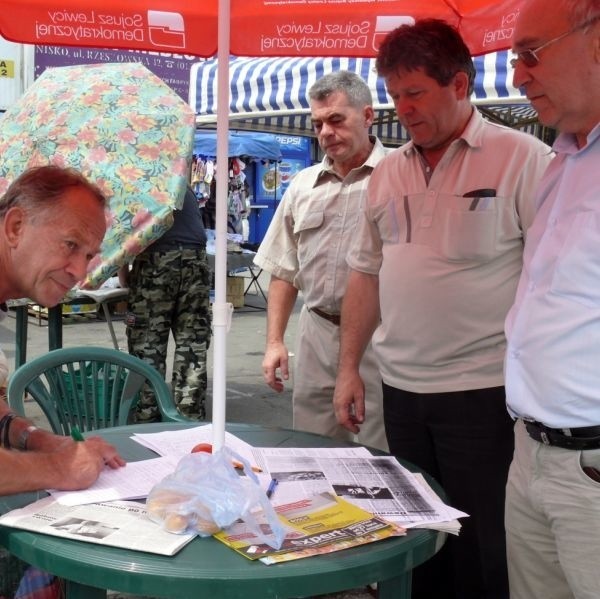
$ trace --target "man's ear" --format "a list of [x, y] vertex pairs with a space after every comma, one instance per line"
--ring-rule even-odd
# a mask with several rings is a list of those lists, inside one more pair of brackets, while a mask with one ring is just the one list
[[375, 117], [375, 115], [374, 110], [372, 106], [365, 106], [364, 111], [364, 115], [365, 121], [367, 128], [370, 128], [374, 121]]
[[26, 223], [26, 215], [22, 208], [18, 207], [11, 207], [6, 213], [3, 222], [4, 231], [9, 247], [16, 247], [18, 244], [22, 236], [24, 227]]
[[454, 77], [453, 85], [457, 96], [457, 99], [462, 100], [469, 98], [469, 79], [467, 74], [463, 71], [458, 71]]

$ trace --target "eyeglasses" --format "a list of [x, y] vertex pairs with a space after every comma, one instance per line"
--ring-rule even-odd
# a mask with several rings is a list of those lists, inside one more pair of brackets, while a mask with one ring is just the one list
[[526, 67], [531, 68], [537, 66], [540, 61], [538, 54], [540, 51], [570, 35], [590, 25], [597, 20], [600, 19], [600, 15], [599, 15], [589, 20], [558, 36], [546, 42], [540, 46], [534, 49], [527, 49], [516, 53], [516, 57], [510, 60], [510, 63], [513, 68], [516, 68], [518, 61], [522, 61]]

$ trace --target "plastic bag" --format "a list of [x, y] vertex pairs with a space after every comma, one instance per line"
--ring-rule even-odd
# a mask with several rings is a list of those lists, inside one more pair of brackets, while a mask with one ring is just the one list
[[[162, 525], [165, 530], [175, 533], [194, 532], [202, 536], [209, 536], [230, 525], [239, 519], [243, 520], [261, 541], [276, 549], [280, 548], [285, 535], [284, 528], [246, 460], [225, 447], [214, 453], [193, 453], [183, 457], [174, 472], [155, 485], [147, 498], [146, 505], [150, 519]], [[233, 459], [243, 464], [243, 476], [233, 467]]]

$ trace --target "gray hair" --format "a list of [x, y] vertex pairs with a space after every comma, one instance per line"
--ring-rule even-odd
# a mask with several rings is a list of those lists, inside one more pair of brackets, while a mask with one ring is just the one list
[[65, 168], [54, 165], [45, 165], [47, 166], [34, 167], [27, 170], [14, 180], [0, 199], [0, 218], [3, 218], [9, 209], [16, 206], [21, 207], [26, 213], [35, 217], [45, 215], [62, 197], [69, 188], [80, 187], [85, 189], [96, 198], [102, 207], [106, 207], [107, 201], [104, 195], [98, 187], [89, 181], [78, 171], [72, 168]]
[[371, 91], [365, 81], [356, 73], [344, 70], [340, 70], [326, 74], [315, 82], [309, 90], [309, 96], [310, 100], [321, 101], [325, 100], [332, 93], [340, 91], [344, 93], [352, 106], [360, 109], [366, 106], [372, 106], [373, 102]]
[[586, 24], [590, 24], [594, 21], [600, 19], [600, 0], [560, 0], [567, 14], [572, 27], [577, 27]]

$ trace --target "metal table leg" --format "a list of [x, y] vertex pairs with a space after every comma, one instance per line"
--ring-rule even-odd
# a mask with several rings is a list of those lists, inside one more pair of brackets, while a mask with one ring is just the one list
[[116, 350], [120, 350], [114, 329], [109, 307], [107, 302], [101, 302], [102, 307], [104, 314], [109, 330], [113, 344], [113, 345]]
[[263, 269], [250, 266], [247, 267], [251, 275], [250, 281], [246, 287], [244, 293], [245, 297], [252, 285], [255, 285], [257, 289], [261, 294], [265, 302], [267, 302], [267, 297], [265, 294], [259, 281], [259, 277], [263, 271]]
[[16, 307], [16, 329], [15, 352], [15, 370], [17, 368], [26, 362], [27, 350], [28, 315], [28, 306], [25, 304]]
[[61, 348], [63, 343], [62, 326], [62, 304], [58, 304], [58, 305], [48, 309], [48, 328], [49, 350]]

